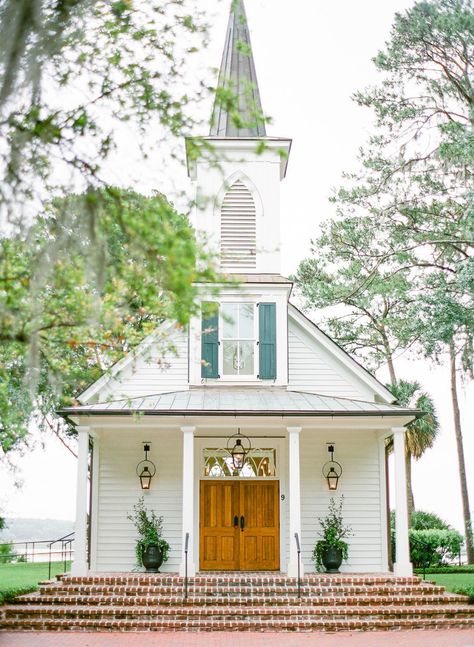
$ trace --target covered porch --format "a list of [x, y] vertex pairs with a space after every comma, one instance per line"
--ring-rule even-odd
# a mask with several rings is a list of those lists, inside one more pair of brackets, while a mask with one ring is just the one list
[[[389, 405], [276, 389], [271, 390], [202, 388], [128, 401], [90, 405], [64, 411], [77, 425], [79, 440], [75, 575], [133, 570], [134, 535], [126, 516], [142, 492], [135, 469], [142, 456], [144, 442], [151, 444], [150, 457], [158, 468], [149, 491], [145, 493], [145, 505], [164, 517], [164, 532], [171, 546], [170, 558], [162, 570], [185, 573], [185, 539], [188, 534], [188, 575], [212, 569], [212, 556], [220, 570], [273, 570], [294, 578], [298, 571], [297, 535], [301, 545], [300, 574], [314, 572], [311, 554], [318, 537], [318, 518], [325, 515], [330, 497], [344, 495], [344, 517], [355, 532], [349, 540], [349, 560], [341, 567], [344, 573], [384, 573], [389, 571], [385, 438], [394, 435], [397, 540], [394, 573], [398, 576], [410, 576], [404, 449], [404, 426], [417, 412]], [[251, 441], [254, 460], [273, 460], [272, 469], [243, 475], [219, 471], [217, 457], [225, 454], [228, 438], [239, 431]], [[329, 458], [327, 446], [332, 446], [343, 471], [336, 491], [330, 491], [321, 470]], [[248, 525], [240, 527], [242, 515], [245, 522], [253, 517], [269, 529], [264, 513], [272, 507], [273, 536]], [[225, 550], [233, 552], [238, 545], [251, 558], [233, 562], [230, 569], [222, 559]], [[274, 549], [274, 561], [252, 562], [252, 550], [259, 555]], [[237, 495], [247, 501], [245, 513], [235, 504]], [[91, 489], [87, 487], [91, 447], [92, 451]], [[218, 529], [215, 522], [216, 515], [226, 520]], [[87, 531], [88, 511], [91, 517], [89, 537]]]

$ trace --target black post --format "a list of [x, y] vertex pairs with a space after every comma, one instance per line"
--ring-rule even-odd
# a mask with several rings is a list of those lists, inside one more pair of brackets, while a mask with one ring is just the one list
[[185, 588], [184, 599], [187, 600], [188, 596], [188, 551], [189, 537], [189, 533], [186, 533], [185, 538], [185, 550], [184, 548], [185, 556]]
[[52, 579], [51, 578], [51, 555], [52, 543], [50, 543], [49, 546], [49, 556], [48, 573], [48, 580]]
[[301, 597], [301, 590], [300, 569], [300, 556], [301, 550], [299, 538], [298, 533], [295, 533], [295, 539], [297, 548], [298, 560], [298, 599], [302, 598]]

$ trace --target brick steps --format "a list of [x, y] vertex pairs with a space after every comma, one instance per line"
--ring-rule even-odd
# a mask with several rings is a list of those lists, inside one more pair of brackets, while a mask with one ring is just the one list
[[282, 574], [201, 574], [189, 580], [188, 601], [183, 600], [183, 579], [176, 575], [159, 574], [153, 575], [139, 573], [80, 577], [60, 576], [56, 582], [42, 583], [38, 593], [21, 596], [12, 604], [6, 607], [3, 628], [11, 630], [52, 630], [149, 631], [180, 630], [184, 631], [245, 630], [263, 631], [360, 630], [389, 630], [412, 628], [474, 627], [474, 605], [468, 606], [466, 597], [447, 594], [442, 587], [420, 581], [418, 577], [402, 578], [366, 575], [343, 576], [311, 575], [302, 579], [301, 599], [297, 598], [296, 579], [285, 578]]
[[115, 619], [133, 619], [139, 616], [145, 616], [156, 621], [165, 616], [172, 616], [175, 620], [190, 619], [200, 615], [222, 621], [236, 617], [240, 620], [257, 616], [272, 619], [282, 619], [286, 616], [296, 616], [300, 618], [314, 616], [330, 619], [336, 616], [347, 618], [355, 616], [375, 619], [383, 617], [422, 618], [426, 616], [433, 617], [448, 617], [455, 615], [462, 618], [469, 617], [474, 618], [474, 608], [468, 605], [452, 607], [443, 605], [431, 605], [406, 607], [397, 605], [387, 607], [375, 606], [323, 606], [319, 607], [307, 606], [275, 607], [269, 606], [258, 607], [250, 606], [169, 606], [136, 606], [132, 608], [120, 606], [102, 607], [78, 605], [47, 607], [40, 605], [11, 607], [7, 615], [10, 619], [21, 619], [25, 617], [61, 617], [76, 618], [111, 617]]
[[99, 620], [79, 619], [74, 620], [66, 619], [52, 619], [46, 620], [27, 618], [20, 627], [13, 620], [6, 620], [3, 625], [3, 629], [12, 630], [18, 629], [36, 631], [158, 631], [253, 631], [300, 631], [370, 631], [412, 629], [422, 629], [473, 628], [473, 620], [458, 618], [427, 618], [416, 620], [414, 624], [413, 619], [381, 619], [366, 621], [354, 618], [350, 620], [302, 619], [293, 618], [286, 620], [269, 620], [258, 618], [250, 620], [228, 620], [224, 622], [218, 620], [185, 622], [173, 619], [159, 620], [140, 619], [126, 620], [103, 619]]
[[[395, 595], [333, 596], [324, 595], [310, 596], [303, 596], [300, 600], [295, 596], [282, 595], [269, 597], [265, 596], [254, 596], [248, 599], [244, 596], [237, 596], [229, 597], [216, 595], [200, 596], [193, 595], [187, 601], [187, 606], [237, 606], [243, 604], [250, 606], [270, 606], [274, 607], [295, 605], [300, 606], [362, 606], [379, 605], [390, 606], [394, 605], [403, 606], [409, 606], [425, 604], [434, 605], [451, 604], [455, 602], [461, 605], [465, 603], [465, 596], [451, 594], [439, 595]], [[35, 604], [46, 605], [75, 606], [80, 605], [115, 606], [178, 606], [183, 604], [183, 595], [168, 596], [152, 594], [148, 595], [56, 595], [38, 594], [34, 599], [30, 596], [20, 596], [15, 600], [15, 604]]]
[[[183, 590], [183, 580], [175, 586], [160, 585], [118, 585], [104, 584], [73, 585], [65, 586], [53, 584], [43, 585], [40, 588], [41, 593], [47, 595], [52, 591], [58, 595], [164, 595], [179, 596]], [[429, 584], [408, 585], [380, 585], [368, 587], [360, 586], [315, 586], [302, 583], [301, 588], [302, 595], [356, 595], [360, 596], [375, 595], [440, 595], [445, 592], [443, 587]], [[265, 596], [296, 595], [298, 590], [296, 585], [270, 587], [266, 586], [218, 586], [197, 586], [190, 581], [188, 589], [190, 595], [197, 596], [203, 596], [208, 595], [233, 597], [238, 596], [252, 597], [258, 593]]]
[[[66, 586], [77, 584], [83, 585], [94, 584], [106, 584], [131, 586], [136, 585], [151, 585], [155, 586], [166, 585], [183, 585], [183, 578], [176, 574], [162, 574], [130, 573], [128, 574], [102, 574], [94, 576], [79, 576], [63, 575], [57, 576], [59, 582]], [[203, 586], [210, 587], [226, 585], [243, 587], [248, 586], [277, 585], [285, 587], [289, 585], [297, 586], [297, 578], [287, 578], [284, 574], [267, 574], [269, 575], [243, 573], [239, 575], [217, 575], [211, 573], [207, 575], [198, 574], [188, 581], [194, 586]], [[336, 586], [341, 585], [345, 587], [354, 585], [363, 586], [384, 584], [389, 585], [421, 585], [419, 576], [405, 577], [400, 577], [373, 575], [339, 575], [313, 574], [301, 577], [301, 585], [310, 584], [324, 586]], [[40, 582], [40, 584], [51, 585], [50, 581]]]

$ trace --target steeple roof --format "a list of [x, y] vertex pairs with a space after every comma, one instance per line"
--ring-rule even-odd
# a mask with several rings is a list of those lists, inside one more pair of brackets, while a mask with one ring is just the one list
[[211, 121], [210, 136], [225, 137], [266, 137], [265, 125], [262, 115], [262, 111], [257, 79], [251, 46], [250, 37], [243, 0], [232, 0], [230, 15], [218, 83], [218, 90], [228, 90], [232, 99], [228, 101], [223, 100], [222, 95], [216, 98]]

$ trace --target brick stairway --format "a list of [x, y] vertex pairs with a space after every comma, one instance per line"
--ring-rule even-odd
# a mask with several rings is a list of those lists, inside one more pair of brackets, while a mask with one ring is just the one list
[[474, 605], [468, 605], [466, 597], [446, 593], [442, 587], [423, 582], [417, 577], [397, 578], [386, 575], [332, 575], [314, 574], [302, 578], [301, 590], [302, 598], [298, 600], [296, 580], [279, 573], [235, 573], [229, 574], [205, 573], [190, 579], [188, 601], [183, 600], [183, 578], [172, 574], [107, 574], [83, 577], [59, 576], [57, 581], [41, 583], [39, 592], [19, 597], [15, 603], [4, 608], [3, 630], [100, 630], [104, 631], [219, 630], [292, 631], [383, 630], [462, 627], [474, 628]]

